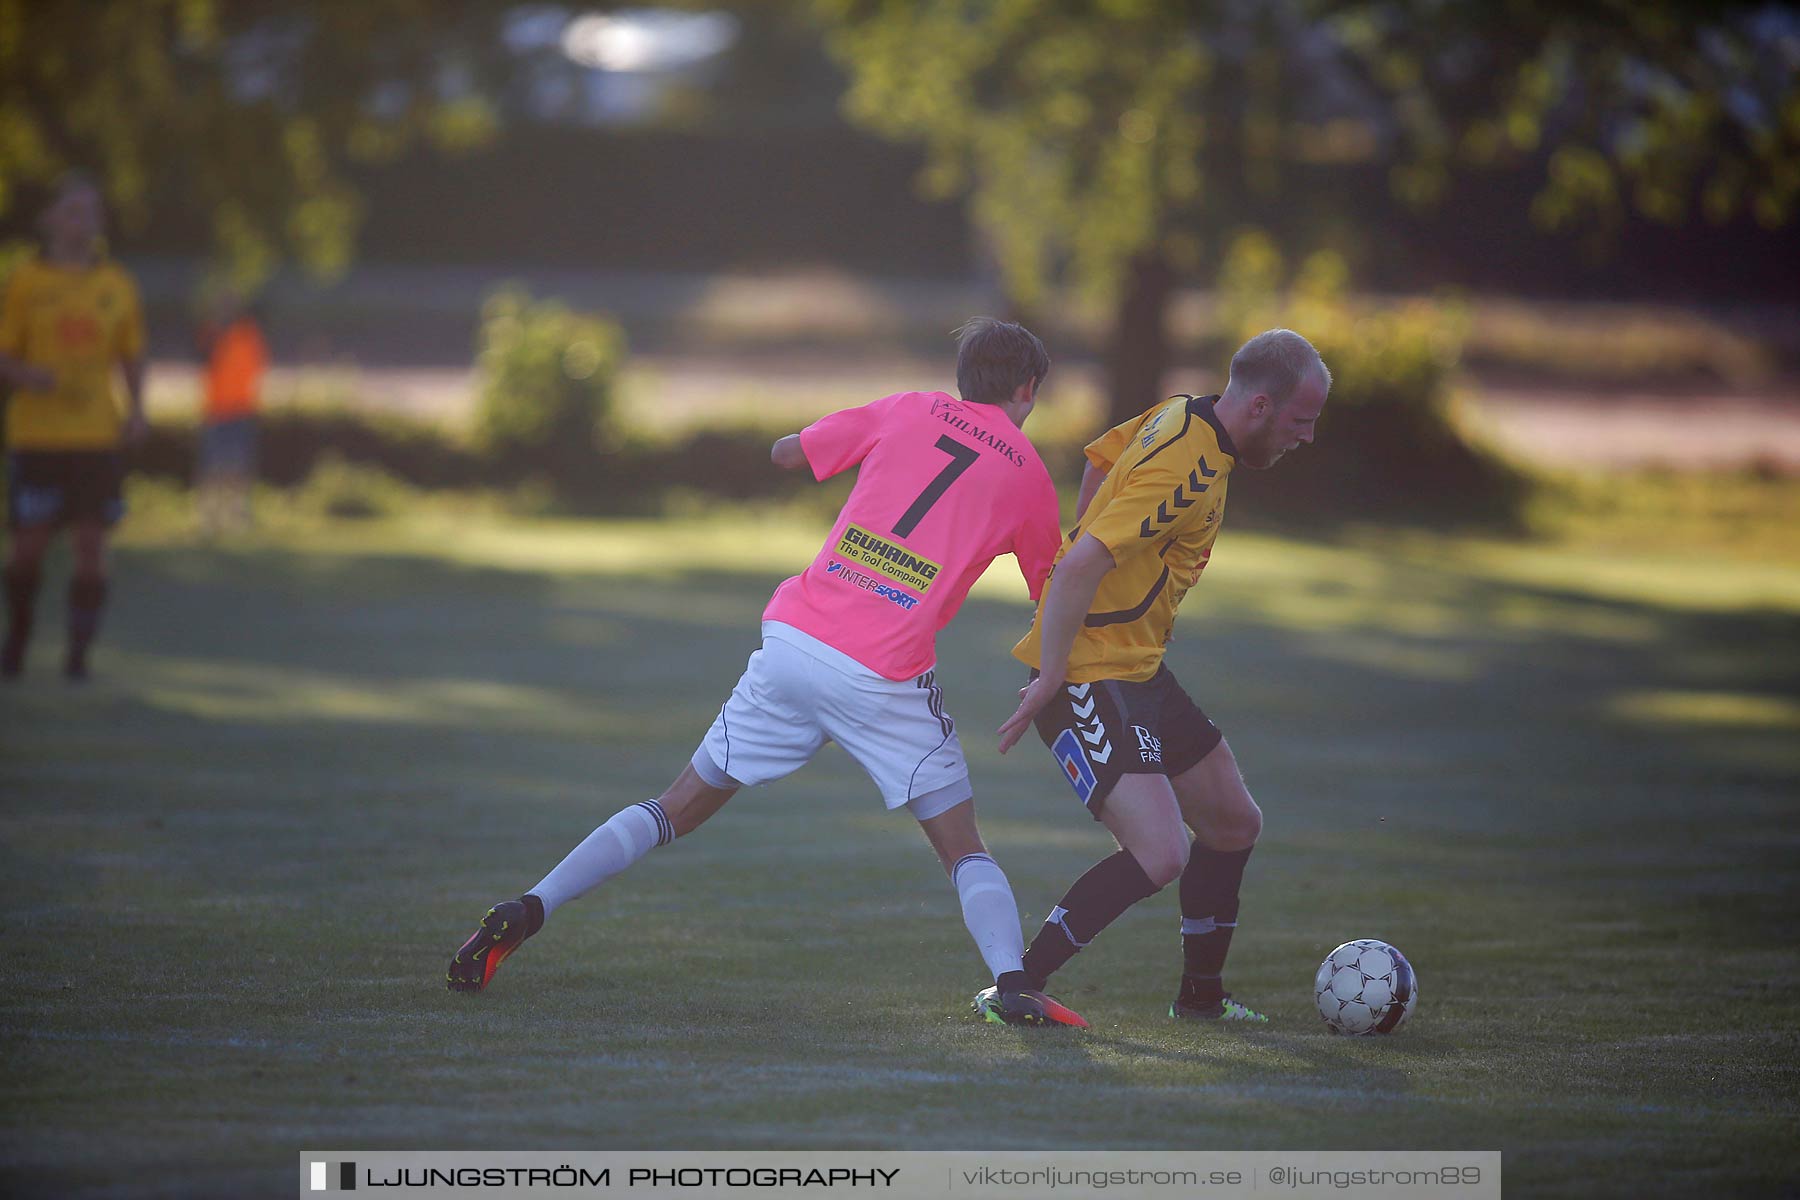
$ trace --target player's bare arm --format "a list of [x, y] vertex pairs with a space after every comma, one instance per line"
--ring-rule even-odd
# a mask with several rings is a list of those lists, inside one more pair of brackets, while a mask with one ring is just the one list
[[1041, 619], [1042, 652], [1040, 674], [1021, 693], [1021, 702], [1013, 715], [1000, 727], [999, 751], [1004, 754], [1020, 739], [1039, 711], [1045, 707], [1064, 684], [1069, 657], [1074, 641], [1102, 580], [1115, 564], [1112, 554], [1103, 543], [1091, 535], [1085, 535], [1062, 557], [1049, 581]]
[[1108, 476], [1109, 472], [1096, 466], [1090, 461], [1085, 466], [1076, 504], [1075, 515], [1077, 522], [1083, 518], [1089, 505]]
[[793, 433], [778, 439], [771, 448], [771, 461], [775, 466], [789, 470], [799, 469], [809, 465], [801, 443], [800, 433]]

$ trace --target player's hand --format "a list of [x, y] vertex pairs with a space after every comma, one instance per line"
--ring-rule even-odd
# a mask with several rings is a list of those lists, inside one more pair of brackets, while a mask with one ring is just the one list
[[1035, 717], [1055, 696], [1061, 685], [1060, 681], [1053, 682], [1040, 675], [1020, 691], [1020, 705], [1014, 713], [999, 729], [999, 752], [1004, 755], [1023, 735], [1031, 725]]

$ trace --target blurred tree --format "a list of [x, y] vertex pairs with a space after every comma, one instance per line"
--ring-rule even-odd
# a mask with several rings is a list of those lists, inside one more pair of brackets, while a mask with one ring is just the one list
[[1225, 0], [1215, 3], [1153, 0], [811, 0], [831, 53], [850, 74], [844, 107], [851, 120], [891, 138], [922, 142], [928, 155], [922, 182], [929, 195], [967, 197], [972, 217], [991, 242], [1012, 300], [1028, 310], [1062, 277], [1115, 312], [1108, 361], [1112, 412], [1121, 421], [1156, 401], [1169, 356], [1166, 311], [1177, 280], [1219, 260], [1228, 239], [1321, 169], [1388, 163], [1393, 193], [1407, 204], [1433, 203], [1454, 171], [1544, 161], [1548, 177], [1531, 216], [1554, 229], [1615, 221], [1626, 204], [1658, 220], [1684, 220], [1694, 197], [1708, 218], [1722, 222], [1745, 210], [1771, 226], [1789, 219], [1800, 186], [1800, 26], [1790, 9], [1722, 0]]
[[499, 30], [506, 6], [474, 0], [265, 0], [228, 4], [218, 0], [0, 0], [0, 217], [19, 205], [21, 192], [75, 166], [95, 171], [119, 221], [128, 229], [142, 225], [153, 203], [182, 204], [210, 214], [219, 261], [239, 285], [257, 283], [289, 257], [327, 277], [348, 265], [362, 213], [358, 193], [345, 176], [351, 165], [385, 162], [420, 140], [448, 152], [479, 146], [496, 131], [490, 85], [504, 65]]
[[1402, 154], [1391, 175], [1397, 195], [1424, 204], [1441, 195], [1452, 171], [1543, 160], [1548, 171], [1531, 215], [1548, 228], [1610, 227], [1629, 206], [1653, 220], [1675, 224], [1698, 212], [1718, 223], [1745, 212], [1769, 228], [1788, 222], [1800, 197], [1800, 12], [1789, 5], [1718, 0], [1510, 0], [1506, 5], [1381, 0], [1340, 7], [1330, 27], [1369, 87], [1383, 97], [1400, 133]]

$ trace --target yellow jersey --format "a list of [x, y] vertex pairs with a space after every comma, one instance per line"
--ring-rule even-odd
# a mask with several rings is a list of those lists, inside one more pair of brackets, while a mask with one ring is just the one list
[[56, 381], [48, 391], [14, 389], [6, 410], [6, 445], [14, 451], [96, 450], [116, 448], [124, 420], [112, 385], [117, 362], [139, 358], [145, 349], [142, 311], [136, 287], [124, 269], [107, 260], [86, 268], [68, 268], [36, 259], [21, 265], [8, 280], [0, 311], [0, 354], [49, 371]]
[[[1105, 544], [1116, 565], [1100, 582], [1095, 599], [1071, 650], [1067, 678], [1072, 684], [1108, 679], [1142, 682], [1151, 678], [1159, 668], [1179, 604], [1207, 564], [1222, 518], [1229, 475], [1236, 461], [1236, 449], [1213, 411], [1217, 396], [1198, 398], [1182, 395], [1110, 430], [1085, 448], [1088, 460], [1109, 474], [1060, 548], [1056, 562], [1086, 533]], [[1014, 656], [1034, 668], [1041, 667], [1040, 628], [1044, 603], [1041, 598], [1031, 631], [1014, 647]]]

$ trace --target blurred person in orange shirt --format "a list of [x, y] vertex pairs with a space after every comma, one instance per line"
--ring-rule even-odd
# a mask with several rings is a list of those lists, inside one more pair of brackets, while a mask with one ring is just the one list
[[256, 471], [257, 436], [262, 384], [268, 361], [266, 343], [254, 314], [238, 295], [227, 293], [218, 302], [215, 322], [201, 328], [200, 343], [206, 358], [198, 484], [198, 503], [202, 527], [209, 532], [248, 528], [251, 522], [251, 494]]
[[[70, 528], [76, 565], [69, 585], [65, 675], [78, 680], [87, 677], [89, 649], [97, 632], [108, 589], [105, 552], [108, 532], [123, 516], [121, 449], [144, 438], [145, 334], [138, 292], [128, 272], [105, 256], [102, 239], [105, 211], [98, 185], [85, 175], [69, 174], [58, 182], [40, 221], [42, 252], [12, 272], [0, 303], [0, 380], [12, 388], [5, 421], [10, 546], [4, 570], [7, 622], [0, 658], [0, 678], [20, 675], [32, 627], [44, 555], [56, 531]], [[122, 412], [112, 383], [115, 369], [123, 372], [128, 407]]]

